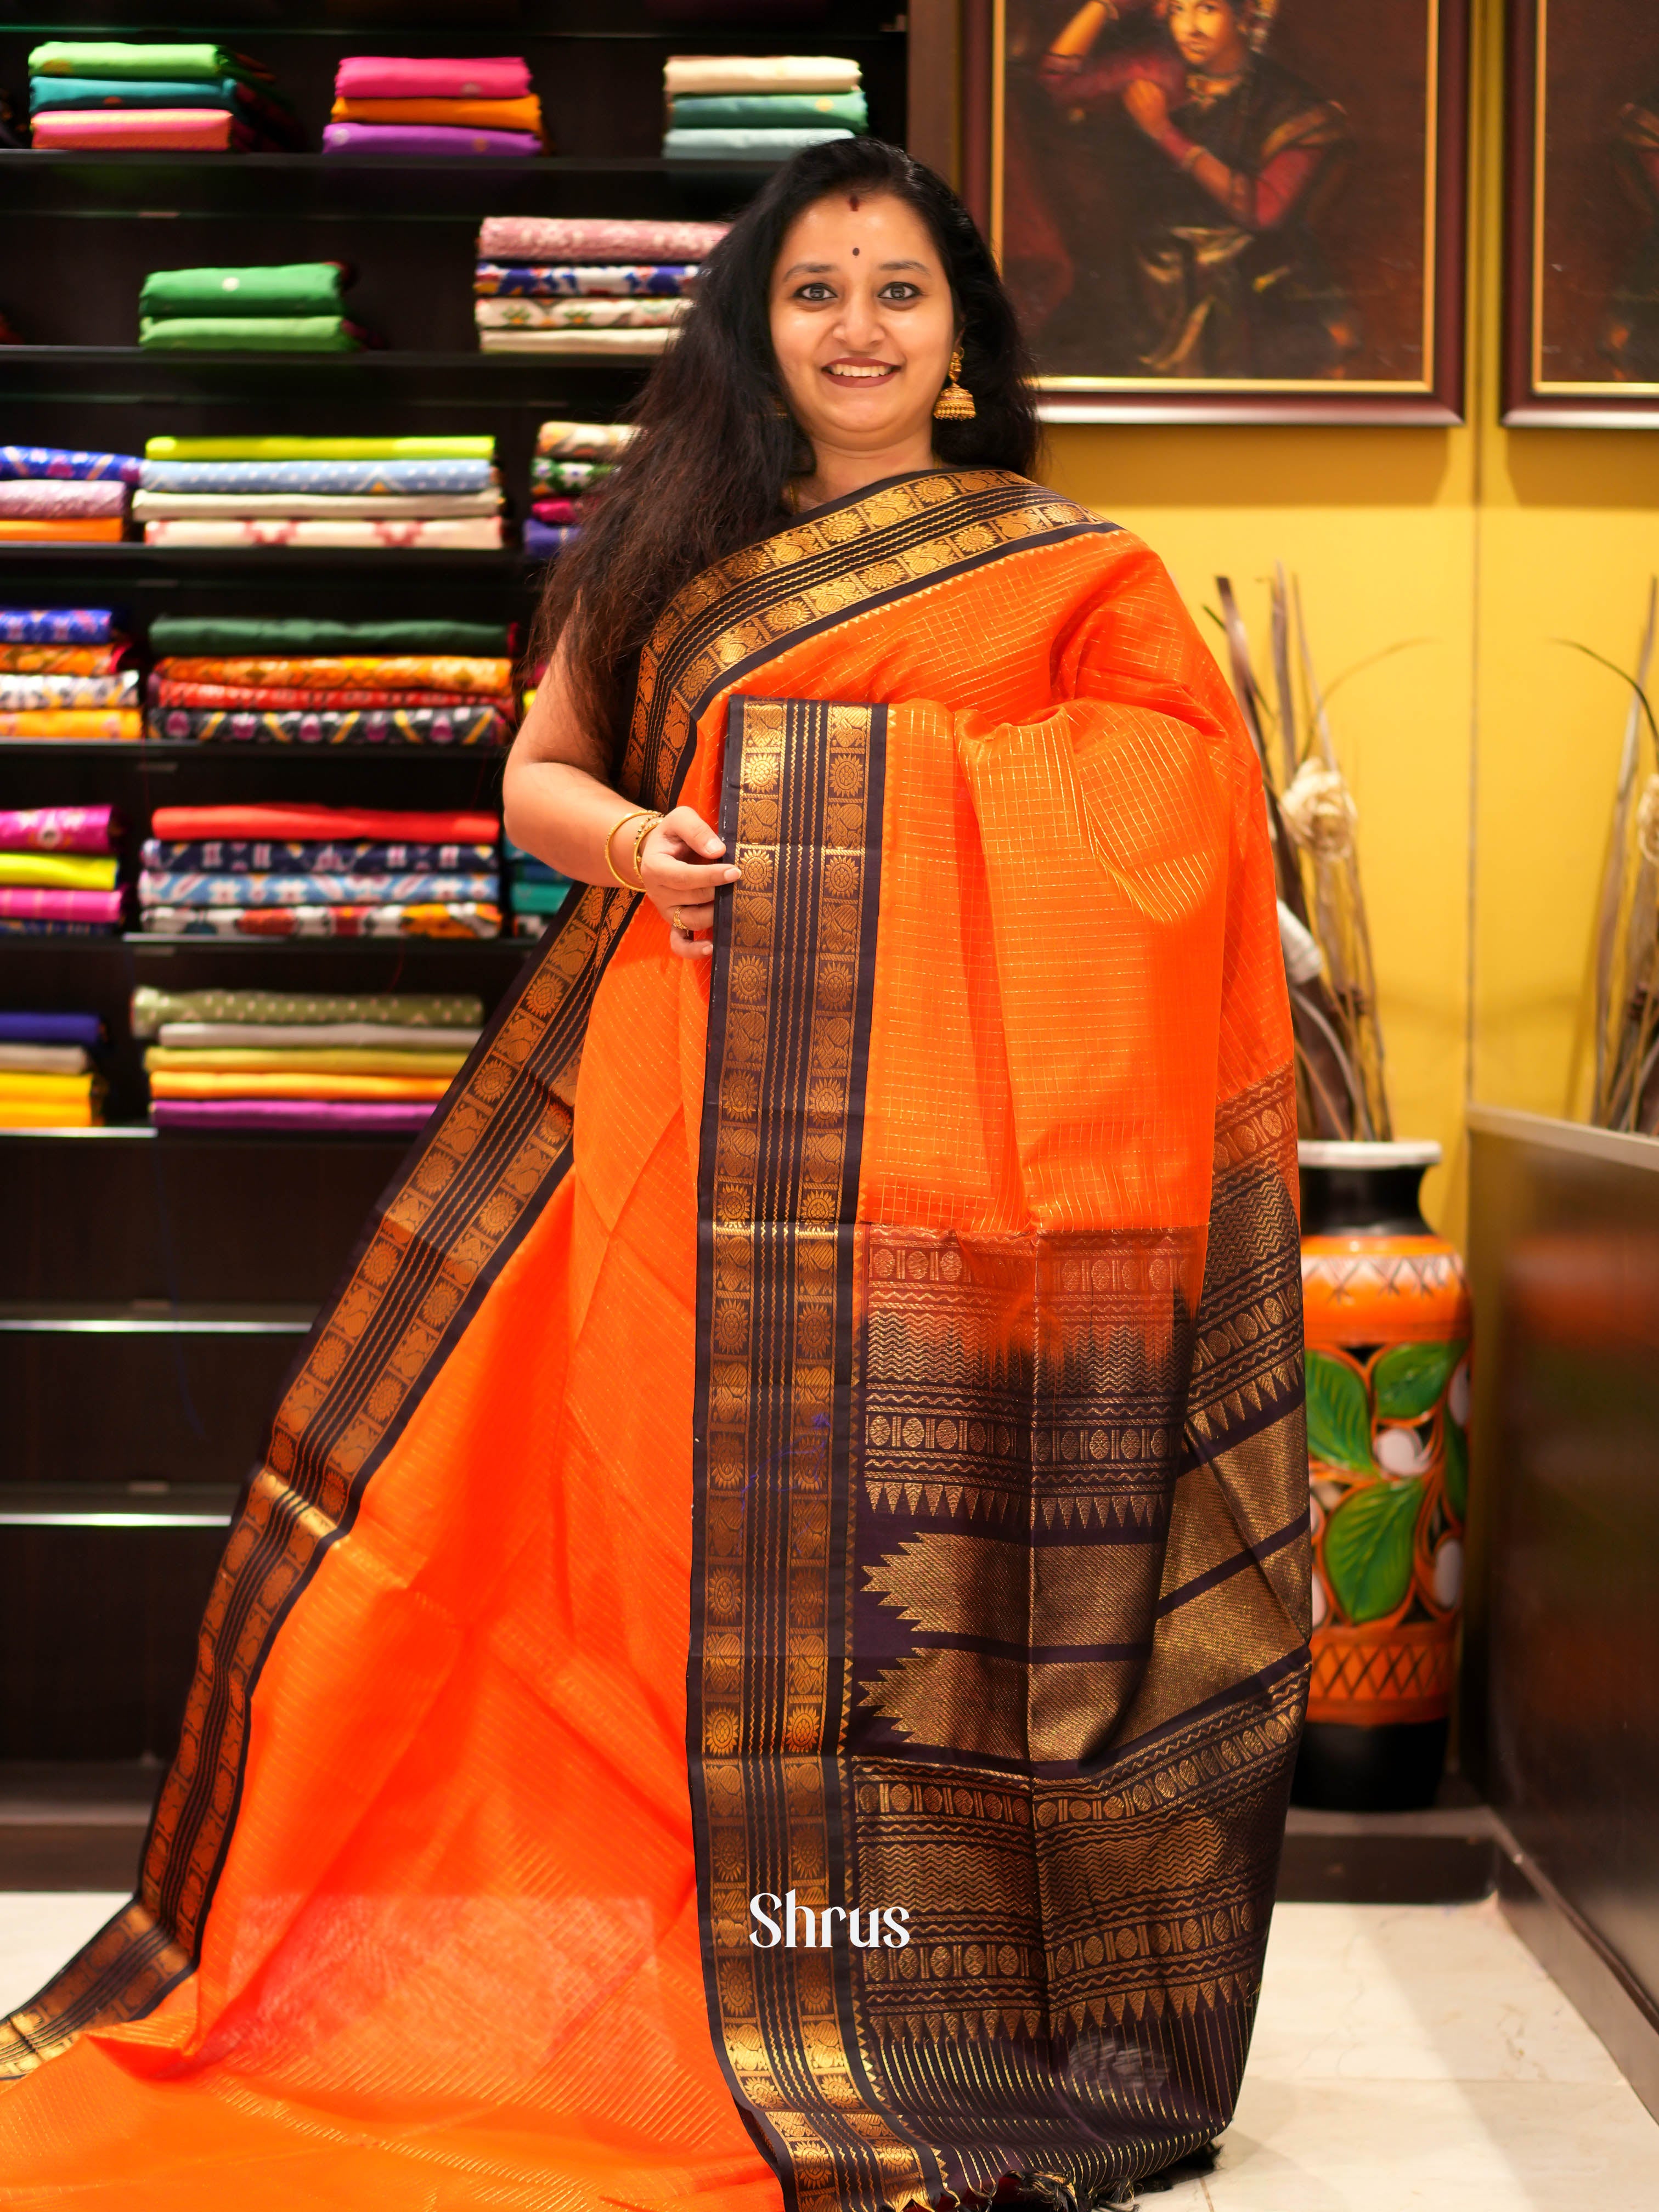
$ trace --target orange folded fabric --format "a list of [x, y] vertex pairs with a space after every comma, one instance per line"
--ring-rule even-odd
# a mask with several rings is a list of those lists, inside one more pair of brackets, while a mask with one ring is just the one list
[[0, 711], [0, 738], [15, 740], [106, 740], [135, 741], [143, 738], [143, 715], [136, 711], [83, 708]]
[[532, 95], [504, 100], [417, 98], [412, 99], [336, 98], [331, 112], [331, 120], [372, 124], [445, 125], [465, 129], [495, 129], [543, 133], [543, 120], [538, 96]]
[[0, 542], [120, 542], [125, 526], [119, 516], [76, 520], [34, 520], [10, 518], [0, 519]]

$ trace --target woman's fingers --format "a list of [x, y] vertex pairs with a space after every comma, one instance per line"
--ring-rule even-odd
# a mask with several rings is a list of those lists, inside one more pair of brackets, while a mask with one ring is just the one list
[[706, 860], [715, 860], [725, 853], [725, 844], [718, 835], [693, 808], [688, 805], [675, 806], [665, 817], [659, 828], [666, 837], [682, 842], [688, 854]]
[[653, 896], [682, 897], [694, 896], [707, 898], [716, 890], [738, 879], [738, 870], [726, 864], [694, 864], [662, 856], [647, 855], [642, 878]]
[[667, 916], [672, 927], [687, 933], [708, 931], [714, 927], [714, 909], [712, 903], [683, 902], [671, 907]]

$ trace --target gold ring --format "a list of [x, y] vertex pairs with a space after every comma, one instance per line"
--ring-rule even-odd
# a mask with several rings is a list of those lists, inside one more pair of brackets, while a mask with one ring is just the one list
[[678, 905], [671, 910], [671, 923], [676, 932], [684, 934], [688, 933], [681, 918], [679, 907]]

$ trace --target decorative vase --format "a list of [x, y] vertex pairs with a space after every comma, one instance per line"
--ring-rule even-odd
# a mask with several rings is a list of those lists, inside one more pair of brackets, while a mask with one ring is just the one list
[[1462, 1590], [1468, 1459], [1467, 1433], [1472, 1309], [1467, 1276], [1455, 1248], [1429, 1228], [1418, 1205], [1421, 1175], [1442, 1157], [1436, 1143], [1304, 1141], [1299, 1146], [1313, 1577], [1312, 1672], [1308, 1722], [1295, 1774], [1294, 1802], [1342, 1810], [1404, 1810], [1431, 1804], [1439, 1784], [1449, 1726]]

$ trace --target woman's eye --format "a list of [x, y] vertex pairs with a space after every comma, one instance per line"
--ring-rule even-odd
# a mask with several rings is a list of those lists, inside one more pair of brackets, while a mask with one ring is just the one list
[[799, 288], [795, 295], [799, 300], [816, 304], [833, 298], [834, 295], [831, 288], [820, 281], [811, 281]]
[[896, 280], [883, 288], [882, 297], [896, 304], [907, 305], [921, 296], [921, 288], [914, 283], [901, 280]]

